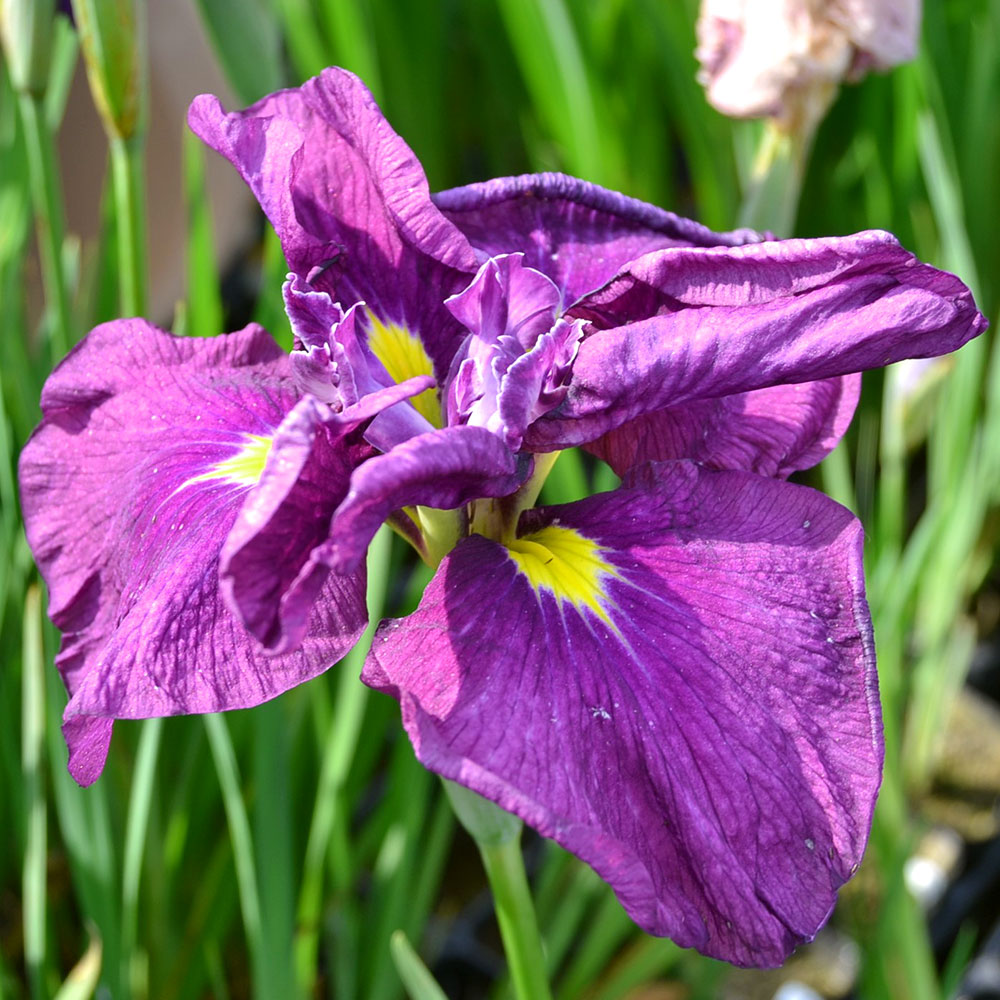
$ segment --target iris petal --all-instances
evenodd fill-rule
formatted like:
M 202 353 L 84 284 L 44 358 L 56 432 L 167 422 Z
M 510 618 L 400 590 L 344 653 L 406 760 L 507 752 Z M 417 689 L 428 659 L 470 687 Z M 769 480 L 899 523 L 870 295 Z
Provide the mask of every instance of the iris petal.
M 569 586 L 532 577 L 502 545 L 476 536 L 461 543 L 442 565 L 413 616 L 381 625 L 362 679 L 401 699 L 403 721 L 418 756 L 428 767 L 496 801 L 591 863 L 615 890 L 628 912 L 644 929 L 738 964 L 779 964 L 796 944 L 813 936 L 832 908 L 836 889 L 854 872 L 866 841 L 881 769 L 880 722 L 870 624 L 863 594 L 860 525 L 849 513 L 815 491 L 748 474 L 707 472 L 688 462 L 645 465 L 617 492 L 521 516 L 521 537 L 537 539 L 556 529 L 593 545 L 601 565 L 576 601 Z
M 96 779 L 103 765 L 113 719 L 214 711 L 259 703 L 321 672 L 353 645 L 366 622 L 363 572 L 340 578 L 317 604 L 300 650 L 284 657 L 267 658 L 229 611 L 219 592 L 219 550 L 250 488 L 251 469 L 246 457 L 254 441 L 270 440 L 297 397 L 286 357 L 260 327 L 213 339 L 178 339 L 136 319 L 97 327 L 53 373 L 42 395 L 43 422 L 23 451 L 20 468 L 26 533 L 51 594 L 50 614 L 64 635 L 57 663 L 71 695 L 65 715 L 71 772 L 84 784 Z
M 618 475 L 625 475 L 631 469 L 648 461 L 691 459 L 709 468 L 747 471 L 783 478 L 816 464 L 837 445 L 851 421 L 860 393 L 860 373 L 827 380 L 771 387 L 709 400 L 700 400 L 644 414 L 611 431 L 586 446 L 586 450 L 607 461 Z
M 631 263 L 617 278 L 573 307 L 568 314 L 591 321 L 590 335 L 581 343 L 566 401 L 531 428 L 526 440 L 539 450 L 585 443 L 639 415 L 697 400 L 711 399 L 775 385 L 813 381 L 875 368 L 906 357 L 921 357 L 954 350 L 986 328 L 968 289 L 954 276 L 920 263 L 888 233 L 867 231 L 850 237 L 776 242 L 734 248 L 676 249 L 651 253 Z
M 545 173 L 498 178 L 434 194 L 433 201 L 460 230 L 483 257 L 523 251 L 527 265 L 544 273 L 559 287 L 565 306 L 607 282 L 630 261 L 647 252 L 677 246 L 690 247 L 731 246 L 761 241 L 764 237 L 748 229 L 721 234 L 672 213 L 587 182 L 558 173 Z
M 244 111 L 225 113 L 217 99 L 206 94 L 193 101 L 188 123 L 200 137 L 234 164 L 254 193 L 279 236 L 290 267 L 300 278 L 348 308 L 360 300 L 369 303 L 383 323 L 398 322 L 421 336 L 442 380 L 452 355 L 464 335 L 441 303 L 468 283 L 477 265 L 472 249 L 461 232 L 432 205 L 423 168 L 406 143 L 393 131 L 362 82 L 349 72 L 332 67 L 299 88 L 272 94 Z

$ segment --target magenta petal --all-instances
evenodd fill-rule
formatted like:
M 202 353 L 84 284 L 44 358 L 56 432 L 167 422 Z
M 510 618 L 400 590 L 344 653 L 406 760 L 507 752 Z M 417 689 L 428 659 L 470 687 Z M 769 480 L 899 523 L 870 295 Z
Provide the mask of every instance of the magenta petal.
M 392 512 L 417 504 L 449 510 L 480 497 L 504 496 L 515 491 L 530 473 L 530 461 L 512 454 L 497 436 L 479 427 L 449 427 L 416 437 L 360 464 L 351 477 L 350 490 L 328 523 L 326 540 L 312 548 L 304 562 L 299 557 L 302 548 L 296 545 L 291 562 L 297 572 L 293 580 L 281 579 L 279 607 L 268 610 L 266 601 L 254 630 L 278 649 L 293 648 L 301 636 L 300 624 L 313 606 L 323 586 L 340 575 L 353 573 L 361 564 L 375 533 Z M 269 550 L 270 536 L 293 530 L 286 525 L 255 539 L 253 511 L 235 530 L 239 545 L 248 544 L 249 559 L 262 567 L 281 544 Z M 320 496 L 315 502 L 325 517 L 330 498 Z M 235 546 L 229 550 L 230 567 L 244 554 Z M 288 514 L 294 514 L 298 487 L 289 496 Z M 250 594 L 246 612 L 253 612 L 255 594 Z M 273 600 L 274 591 L 267 591 L 266 600 Z
M 819 381 L 772 387 L 715 399 L 701 400 L 642 415 L 611 431 L 586 446 L 587 450 L 606 461 L 620 477 L 643 462 L 690 459 L 712 469 L 747 471 L 781 479 L 818 463 L 837 445 L 851 421 L 860 393 L 861 374 Z
M 260 327 L 208 340 L 176 338 L 139 320 L 110 323 L 93 331 L 53 373 L 42 394 L 43 421 L 21 456 L 20 476 L 27 537 L 51 593 L 50 614 L 64 636 L 57 662 L 71 696 L 65 715 L 71 769 L 79 781 L 90 782 L 100 773 L 113 719 L 212 711 L 257 704 L 322 671 L 351 646 L 366 624 L 363 573 L 318 606 L 302 649 L 287 657 L 267 658 L 225 606 L 218 585 L 219 551 L 245 497 L 253 465 L 232 465 L 241 456 L 258 454 L 296 399 L 286 357 Z
M 314 548 L 326 539 L 333 512 L 346 494 L 352 469 L 369 449 L 361 442 L 349 449 L 328 407 L 307 396 L 289 413 L 274 436 L 274 442 L 260 482 L 249 493 L 221 552 L 221 591 L 246 627 L 269 650 L 283 652 L 297 647 L 307 631 L 311 606 L 289 606 L 282 599 Z M 356 585 L 354 577 L 333 577 L 329 588 L 350 593 Z
M 334 512 L 347 495 L 352 470 L 375 452 L 359 435 L 350 435 L 363 423 L 426 388 L 430 379 L 423 377 L 385 388 L 363 398 L 357 405 L 338 413 L 309 396 L 299 401 L 277 430 L 259 482 L 248 492 L 221 552 L 221 591 L 242 622 L 267 649 L 282 653 L 298 647 L 309 632 L 313 604 L 326 580 L 325 602 L 348 602 L 357 582 L 355 573 L 330 578 L 314 576 L 314 585 L 305 596 L 299 577 L 315 549 L 327 541 Z
M 870 232 L 842 238 L 774 242 L 729 249 L 678 249 L 652 253 L 634 262 L 603 289 L 580 302 L 569 314 L 590 320 L 597 327 L 581 344 L 565 402 L 533 427 L 526 440 L 539 450 L 587 442 L 639 415 L 690 401 L 715 398 L 778 384 L 813 381 L 878 367 L 904 358 L 932 356 L 955 350 L 986 327 L 967 288 L 955 277 L 920 263 L 888 233 Z
M 502 546 L 477 536 L 465 540 L 443 562 L 414 615 L 381 625 L 363 673 L 364 682 L 400 698 L 404 725 L 423 764 L 497 802 L 592 864 L 642 928 L 740 965 L 778 965 L 796 944 L 811 938 L 829 915 L 837 888 L 855 871 L 866 842 L 881 771 L 881 730 L 870 622 L 863 592 L 860 524 L 846 511 L 815 491 L 748 474 L 707 472 L 688 462 L 646 466 L 627 488 L 562 507 L 526 513 L 519 534 L 568 529 L 597 544 L 602 562 L 592 606 L 584 607 L 532 586 Z
M 464 236 L 432 204 L 422 166 L 407 145 L 391 128 L 361 80 L 345 70 L 331 68 L 297 88 L 273 94 L 242 112 L 225 113 L 217 99 L 206 94 L 193 101 L 188 123 L 200 137 L 234 164 L 254 193 L 279 236 L 291 269 L 347 308 L 359 301 L 366 301 L 383 321 L 400 322 L 422 338 L 442 377 L 463 334 L 441 303 L 467 284 L 478 263 Z
M 729 246 L 758 241 L 764 237 L 748 229 L 718 234 L 696 223 L 637 200 L 563 174 L 547 173 L 499 178 L 434 194 L 434 203 L 463 232 L 483 258 L 506 253 L 525 252 L 525 264 L 548 275 L 562 291 L 565 306 L 608 281 L 631 260 L 647 252 L 676 246 Z
M 319 558 L 340 571 L 349 570 L 359 563 L 378 527 L 392 512 L 405 506 L 420 505 L 442 509 L 452 509 L 482 497 L 501 497 L 511 494 L 523 483 L 530 471 L 528 456 L 515 456 L 496 435 L 480 427 L 459 426 L 424 434 L 364 463 L 353 474 L 349 493 L 337 511 L 331 527 L 331 537 Z

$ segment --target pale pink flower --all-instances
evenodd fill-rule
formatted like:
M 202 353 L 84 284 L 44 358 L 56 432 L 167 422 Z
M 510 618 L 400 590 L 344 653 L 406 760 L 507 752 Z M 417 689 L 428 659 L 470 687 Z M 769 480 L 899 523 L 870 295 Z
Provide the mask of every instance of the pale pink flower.
M 721 112 L 736 117 L 793 117 L 802 101 L 817 91 L 830 93 L 842 79 L 859 79 L 869 68 L 886 69 L 914 57 L 920 21 L 920 0 L 703 0 L 699 17 L 697 57 L 702 66 L 698 80 L 706 87 L 709 101 Z

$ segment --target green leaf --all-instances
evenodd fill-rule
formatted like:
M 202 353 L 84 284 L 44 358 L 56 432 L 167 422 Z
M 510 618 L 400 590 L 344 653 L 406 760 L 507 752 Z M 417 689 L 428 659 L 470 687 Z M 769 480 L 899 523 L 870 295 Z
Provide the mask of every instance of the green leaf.
M 398 972 L 412 1000 L 447 1000 L 446 995 L 413 948 L 403 931 L 398 930 L 391 936 L 390 949 L 392 958 Z
M 270 5 L 263 0 L 195 0 L 216 53 L 230 83 L 243 103 L 249 104 L 285 85 L 285 79 L 281 59 L 281 39 L 279 25 Z

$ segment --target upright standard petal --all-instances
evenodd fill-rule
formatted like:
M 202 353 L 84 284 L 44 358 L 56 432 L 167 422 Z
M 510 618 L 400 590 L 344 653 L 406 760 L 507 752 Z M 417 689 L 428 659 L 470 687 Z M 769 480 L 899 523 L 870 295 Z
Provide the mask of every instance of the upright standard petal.
M 470 333 L 454 360 L 445 393 L 448 423 L 480 426 L 500 435 L 513 451 L 519 450 L 528 424 L 561 402 L 582 331 L 583 321 L 567 322 L 557 317 L 560 293 L 549 277 L 523 264 L 524 254 L 516 253 L 489 259 L 466 290 L 446 301 L 447 307 Z
M 556 172 L 499 178 L 434 194 L 434 202 L 465 235 L 482 258 L 517 252 L 526 254 L 525 263 L 547 275 L 561 290 L 563 308 L 611 279 L 626 263 L 649 251 L 679 246 L 732 246 L 761 241 L 764 237 L 750 229 L 718 234 L 697 223 L 629 197 Z
M 569 315 L 590 320 L 593 329 L 581 344 L 565 402 L 534 425 L 527 436 L 529 446 L 542 450 L 585 443 L 639 415 L 693 401 L 715 398 L 786 383 L 808 382 L 879 367 L 903 358 L 932 356 L 955 350 L 987 326 L 965 285 L 954 276 L 922 264 L 888 233 L 868 232 L 849 237 L 775 242 L 729 249 L 669 250 L 646 255 L 629 265 L 615 279 L 571 309 Z
M 687 462 L 645 466 L 623 489 L 563 507 L 527 512 L 509 548 L 475 535 L 460 544 L 442 564 L 413 616 L 381 625 L 362 676 L 366 683 L 400 698 L 404 725 L 424 765 L 490 798 L 593 864 L 640 926 L 739 965 L 778 965 L 797 943 L 812 938 L 833 907 L 836 889 L 855 871 L 867 838 L 881 767 L 881 730 L 870 622 L 863 592 L 860 525 L 848 512 L 815 491 L 744 473 L 711 473 Z
M 42 396 L 43 421 L 21 455 L 20 474 L 27 537 L 51 593 L 50 615 L 64 634 L 58 664 L 71 696 L 65 715 L 71 773 L 85 784 L 99 776 L 114 719 L 212 711 L 255 705 L 323 671 L 353 645 L 366 623 L 363 572 L 336 579 L 316 606 L 304 644 L 295 653 L 273 659 L 264 655 L 227 608 L 219 592 L 219 551 L 248 491 L 261 475 L 275 431 L 297 398 L 286 357 L 260 327 L 208 340 L 176 338 L 137 319 L 106 324 L 92 332 L 51 375 Z
M 442 377 L 462 336 L 458 326 L 441 303 L 467 284 L 478 263 L 466 239 L 432 204 L 422 166 L 404 141 L 393 131 L 363 83 L 346 70 L 329 69 L 299 88 L 272 94 L 243 112 L 225 113 L 217 99 L 206 94 L 194 100 L 188 117 L 192 129 L 207 143 L 231 161 L 248 183 L 278 234 L 292 271 L 346 307 L 365 300 L 382 324 L 398 324 L 421 339 Z

